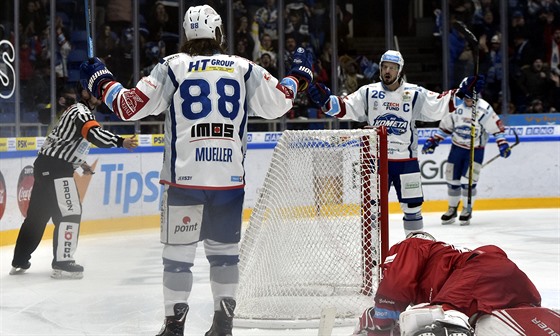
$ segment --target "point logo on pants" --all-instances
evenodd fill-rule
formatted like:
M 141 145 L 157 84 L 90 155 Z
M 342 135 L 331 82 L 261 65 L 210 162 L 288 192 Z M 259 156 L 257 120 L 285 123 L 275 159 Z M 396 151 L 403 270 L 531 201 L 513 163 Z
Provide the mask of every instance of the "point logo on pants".
M 27 212 L 34 182 L 34 177 L 33 173 L 34 169 L 33 166 L 28 165 L 23 168 L 21 172 L 18 180 L 17 189 L 17 200 L 20 211 L 23 217 L 27 217 Z

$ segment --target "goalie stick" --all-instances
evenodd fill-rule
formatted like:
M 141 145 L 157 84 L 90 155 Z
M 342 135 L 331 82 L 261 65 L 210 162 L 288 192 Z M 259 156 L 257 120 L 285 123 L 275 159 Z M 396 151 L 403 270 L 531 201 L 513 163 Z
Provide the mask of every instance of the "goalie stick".
M 483 164 L 481 168 L 483 168 L 501 156 L 502 155 L 498 154 L 496 155 Z M 514 129 L 511 130 L 513 131 L 515 138 L 515 142 L 510 147 L 510 149 L 514 147 L 519 144 L 519 137 L 517 133 L 516 133 Z
M 472 208 L 472 196 L 474 169 L 474 145 L 476 133 L 476 121 L 478 96 L 478 92 L 476 92 L 476 81 L 473 88 L 473 99 L 474 101 L 472 105 L 470 139 L 470 159 L 468 173 L 468 193 L 467 200 L 468 208 Z M 479 57 L 478 40 L 470 30 L 466 26 L 463 22 L 457 20 L 454 23 L 455 28 L 463 35 L 470 47 L 473 54 L 474 64 L 474 71 L 475 81 L 477 80 L 479 69 Z

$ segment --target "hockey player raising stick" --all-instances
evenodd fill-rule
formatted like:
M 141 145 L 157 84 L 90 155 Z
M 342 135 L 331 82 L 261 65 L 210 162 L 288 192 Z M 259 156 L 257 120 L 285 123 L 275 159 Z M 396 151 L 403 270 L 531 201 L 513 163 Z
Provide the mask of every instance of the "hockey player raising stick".
M 459 219 L 461 225 L 469 225 L 472 214 L 472 206 L 476 192 L 476 184 L 478 180 L 484 155 L 484 147 L 488 141 L 489 134 L 494 134 L 501 156 L 505 158 L 509 157 L 511 150 L 504 134 L 505 129 L 500 119 L 488 102 L 481 98 L 477 100 L 476 112 L 474 161 L 471 207 L 467 207 L 468 187 L 468 176 L 470 159 L 471 113 L 474 100 L 466 97 L 462 99 L 456 98 L 454 104 L 449 104 L 452 113 L 448 114 L 441 120 L 437 133 L 427 140 L 423 146 L 422 153 L 430 155 L 446 136 L 452 135 L 452 146 L 448 158 L 446 169 L 446 177 L 448 189 L 448 211 L 441 216 L 442 224 L 453 224 L 457 216 L 457 209 L 462 195 L 463 201 L 463 207 Z M 467 81 L 466 77 L 463 82 Z
M 404 59 L 399 51 L 389 50 L 380 57 L 380 76 L 381 82 L 364 85 L 353 93 L 343 98 L 332 95 L 330 89 L 319 83 L 310 86 L 308 93 L 312 101 L 322 108 L 326 114 L 342 119 L 348 119 L 367 123 L 371 126 L 387 126 L 388 137 L 389 182 L 393 184 L 404 215 L 404 227 L 405 235 L 411 232 L 423 230 L 423 220 L 421 211 L 423 200 L 420 169 L 417 157 L 418 137 L 416 126 L 416 121 L 440 121 L 449 110 L 447 106 L 457 92 L 465 96 L 472 97 L 474 86 L 479 93 L 484 84 L 484 78 L 470 77 L 457 89 L 439 94 L 425 89 L 417 85 L 405 82 L 403 76 Z
M 189 308 L 187 303 L 193 283 L 192 267 L 198 242 L 203 241 L 207 258 L 210 264 L 210 280 L 215 312 L 212 326 L 205 336 L 231 336 L 238 276 L 239 246 L 241 229 L 245 179 L 244 162 L 247 138 L 247 122 L 249 114 L 271 119 L 279 117 L 291 109 L 296 92 L 306 89 L 312 79 L 311 56 L 300 47 L 296 52 L 288 76 L 279 81 L 261 67 L 243 58 L 226 55 L 223 48 L 224 37 L 221 17 L 208 5 L 188 8 L 183 25 L 187 40 L 178 54 L 167 56 L 157 64 L 148 76 L 139 81 L 135 88 L 126 89 L 116 81 L 100 60 L 95 59 L 81 66 L 89 75 L 89 89 L 104 101 L 109 108 L 123 120 L 137 120 L 147 116 L 165 113 L 165 150 L 160 182 L 165 185 L 161 215 L 161 241 L 163 245 L 163 294 L 166 319 L 159 336 L 183 335 L 185 319 Z
M 483 246 L 472 250 L 456 247 L 444 242 L 437 241 L 429 234 L 422 232 L 410 234 L 408 238 L 391 247 L 382 267 L 383 276 L 380 282 L 374 300 L 376 305 L 367 309 L 360 318 L 354 335 L 382 336 L 400 335 L 409 336 L 438 336 L 442 335 L 465 336 L 474 336 L 473 326 L 476 327 L 477 336 L 544 335 L 533 319 L 549 326 L 559 326 L 558 314 L 544 308 L 540 308 L 541 300 L 540 294 L 527 275 L 516 266 L 499 247 L 492 245 Z M 517 333 L 522 329 L 526 330 L 524 334 Z M 510 318 L 499 318 L 507 315 Z

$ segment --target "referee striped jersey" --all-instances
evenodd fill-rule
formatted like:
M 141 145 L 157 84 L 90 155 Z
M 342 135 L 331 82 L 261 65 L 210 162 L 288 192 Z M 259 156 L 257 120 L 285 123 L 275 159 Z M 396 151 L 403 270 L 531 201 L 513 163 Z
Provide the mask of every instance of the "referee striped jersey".
M 60 117 L 56 126 L 47 137 L 43 145 L 39 151 L 39 154 L 63 160 L 75 164 L 80 164 L 84 162 L 89 150 L 91 143 L 100 148 L 118 147 L 122 147 L 124 139 L 119 136 L 101 128 L 100 124 L 96 121 L 94 115 L 84 103 L 76 103 L 67 108 Z

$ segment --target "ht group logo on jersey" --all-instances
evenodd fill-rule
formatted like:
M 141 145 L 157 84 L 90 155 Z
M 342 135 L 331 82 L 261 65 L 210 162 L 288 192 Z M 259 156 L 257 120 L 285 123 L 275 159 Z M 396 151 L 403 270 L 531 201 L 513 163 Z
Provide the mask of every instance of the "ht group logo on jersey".
M 374 120 L 374 126 L 378 127 L 379 126 L 385 126 L 387 130 L 388 134 L 400 135 L 405 133 L 407 131 L 409 122 L 400 117 L 390 113 L 386 113 L 378 117 Z
M 7 192 L 7 190 L 4 178 L 1 172 L 0 173 L 0 219 L 2 218 L 6 208 Z
M 232 65 L 236 62 L 232 60 L 208 59 L 199 60 L 190 62 L 188 68 L 188 72 L 214 71 L 220 71 L 233 72 Z
M 17 188 L 17 198 L 18 206 L 23 217 L 27 217 L 27 212 L 29 205 L 30 198 L 33 187 L 34 182 L 34 178 L 33 174 L 34 170 L 33 166 L 28 165 L 23 168 L 18 179 Z

